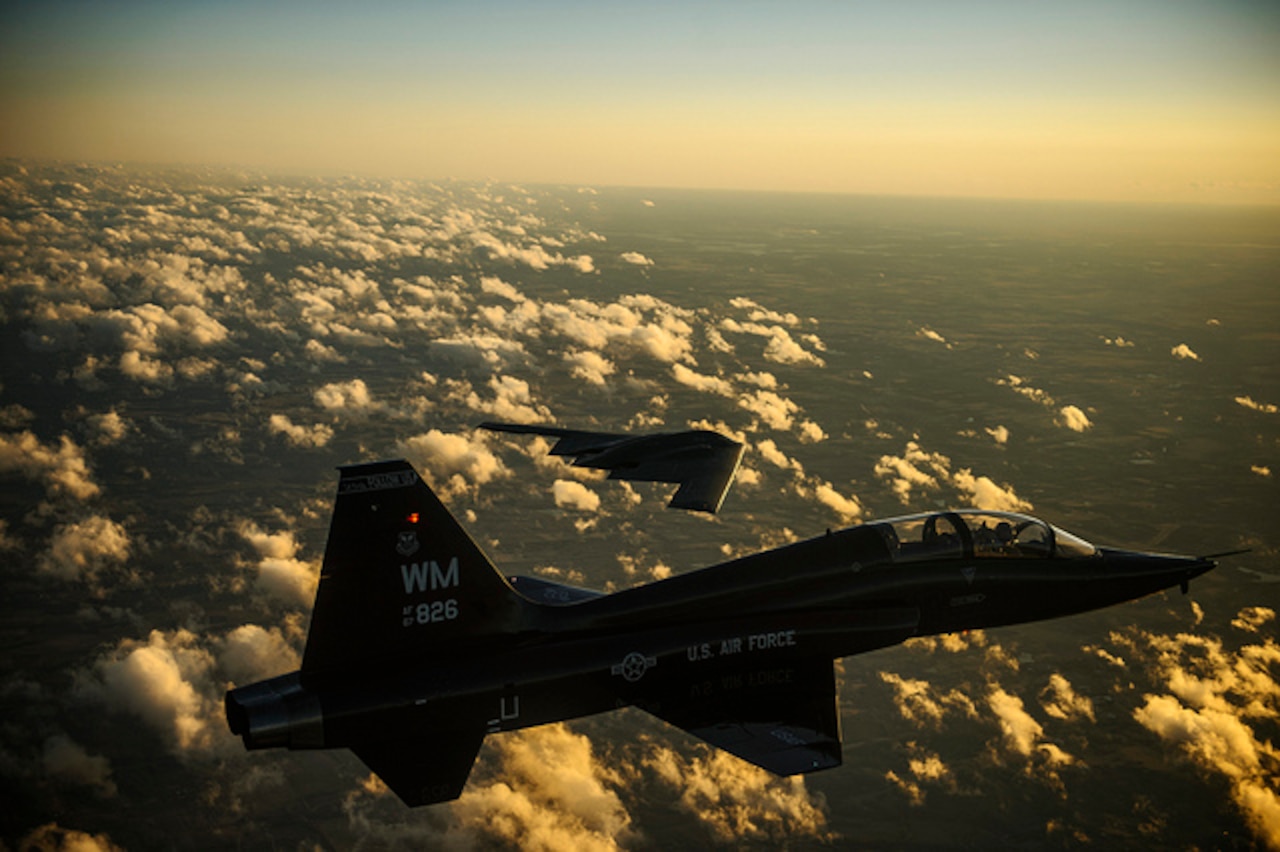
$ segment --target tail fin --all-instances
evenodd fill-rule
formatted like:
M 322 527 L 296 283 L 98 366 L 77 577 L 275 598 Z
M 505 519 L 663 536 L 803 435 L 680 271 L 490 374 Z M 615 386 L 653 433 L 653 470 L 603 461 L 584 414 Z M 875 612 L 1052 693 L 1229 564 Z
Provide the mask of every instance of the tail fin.
M 302 667 L 303 676 L 318 676 L 330 671 L 377 668 L 384 660 L 438 652 L 463 639 L 518 631 L 527 602 L 517 594 L 407 461 L 399 460 L 341 467 L 341 475 Z

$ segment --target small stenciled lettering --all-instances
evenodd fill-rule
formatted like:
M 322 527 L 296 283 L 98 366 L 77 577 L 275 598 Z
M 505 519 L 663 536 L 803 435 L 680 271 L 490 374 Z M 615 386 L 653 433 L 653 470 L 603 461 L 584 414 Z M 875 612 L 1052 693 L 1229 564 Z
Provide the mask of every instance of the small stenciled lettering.
M 450 560 L 446 568 L 442 570 L 439 563 L 435 559 L 401 565 L 401 572 L 404 585 L 405 594 L 451 588 L 459 586 L 460 578 L 458 557 L 454 556 Z
M 402 610 L 402 627 L 408 627 L 455 620 L 459 614 L 458 601 L 453 598 L 443 600 L 439 600 L 404 606 Z

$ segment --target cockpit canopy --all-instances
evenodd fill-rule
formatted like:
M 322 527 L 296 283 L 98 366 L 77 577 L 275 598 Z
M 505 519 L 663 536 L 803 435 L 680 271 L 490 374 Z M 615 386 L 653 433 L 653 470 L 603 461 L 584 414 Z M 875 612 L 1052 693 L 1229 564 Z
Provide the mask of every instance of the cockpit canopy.
M 870 524 L 880 531 L 895 562 L 906 562 L 952 558 L 1086 558 L 1098 553 L 1094 546 L 1072 534 L 1032 517 L 1014 513 L 979 510 L 954 510 L 888 519 Z

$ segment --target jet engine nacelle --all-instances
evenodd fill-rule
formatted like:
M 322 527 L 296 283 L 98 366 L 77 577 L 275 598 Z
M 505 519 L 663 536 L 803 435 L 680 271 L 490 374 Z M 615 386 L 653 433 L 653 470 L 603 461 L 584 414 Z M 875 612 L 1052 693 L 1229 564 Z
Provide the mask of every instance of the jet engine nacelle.
M 298 671 L 230 691 L 226 695 L 226 713 L 232 732 L 241 736 L 246 748 L 251 750 L 270 748 L 309 749 L 326 747 L 324 733 L 324 717 L 319 697 L 301 685 Z

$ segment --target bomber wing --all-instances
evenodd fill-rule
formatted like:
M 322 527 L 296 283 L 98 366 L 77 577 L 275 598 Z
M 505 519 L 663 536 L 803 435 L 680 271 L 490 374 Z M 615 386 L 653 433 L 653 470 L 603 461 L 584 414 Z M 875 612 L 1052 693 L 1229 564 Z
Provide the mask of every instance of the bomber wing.
M 638 435 L 572 430 L 548 426 L 486 422 L 479 425 L 482 429 L 517 434 L 532 434 L 557 438 L 550 454 L 572 457 L 572 465 L 609 471 L 609 478 L 622 480 L 679 483 L 679 487 L 669 503 L 668 507 L 712 513 L 718 511 L 737 471 L 745 448 L 742 444 L 713 431 L 699 430 Z

